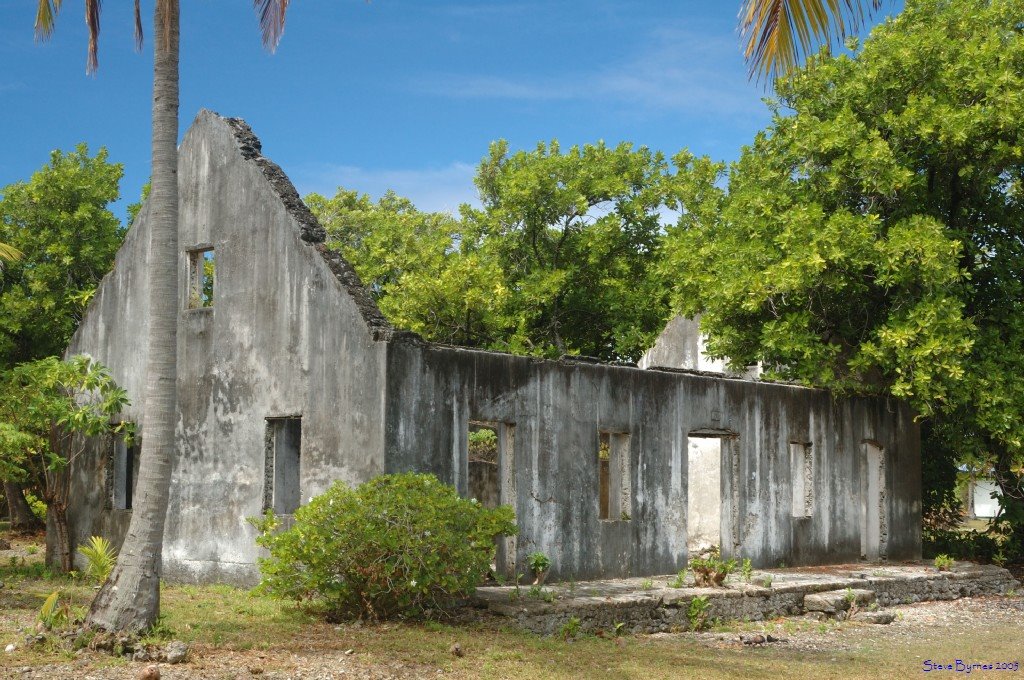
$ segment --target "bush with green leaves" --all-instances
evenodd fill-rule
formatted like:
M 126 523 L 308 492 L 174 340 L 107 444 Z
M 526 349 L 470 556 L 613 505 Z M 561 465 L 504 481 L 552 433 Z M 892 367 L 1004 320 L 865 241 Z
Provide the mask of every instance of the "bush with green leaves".
M 687 611 L 687 617 L 692 631 L 701 631 L 707 629 L 709 622 L 709 616 L 708 611 L 710 607 L 710 602 L 708 596 L 695 596 L 690 602 Z
M 699 557 L 689 560 L 689 567 L 694 573 L 696 587 L 721 587 L 728 575 L 735 571 L 737 564 L 735 559 L 723 561 L 720 556 L 720 551 L 717 546 L 713 546 Z
M 516 534 L 513 510 L 507 506 L 487 510 L 478 501 L 461 498 L 455 489 L 426 474 L 404 473 L 377 477 L 353 489 L 337 481 L 329 490 L 295 511 L 293 527 L 279 532 L 279 523 L 271 513 L 251 521 L 260 532 L 256 543 L 270 551 L 270 557 L 259 559 L 263 579 L 257 589 L 281 598 L 296 600 L 333 620 L 356 617 L 375 620 L 416 617 L 431 611 L 444 611 L 471 593 L 486 575 L 496 550 L 495 537 Z
M 544 552 L 537 551 L 530 554 L 527 559 L 529 565 L 531 570 L 538 574 L 542 572 L 546 572 L 551 566 L 551 560 Z

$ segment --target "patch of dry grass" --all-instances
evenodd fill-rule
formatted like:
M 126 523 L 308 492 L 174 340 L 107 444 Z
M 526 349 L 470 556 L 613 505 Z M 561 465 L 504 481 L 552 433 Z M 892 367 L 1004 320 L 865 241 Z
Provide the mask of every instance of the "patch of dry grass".
M 818 634 L 824 642 L 819 650 L 784 643 L 764 648 L 747 648 L 731 642 L 737 630 L 764 629 L 764 625 L 741 625 L 702 637 L 688 635 L 583 637 L 569 642 L 505 629 L 494 619 L 460 626 L 434 622 L 373 625 L 334 625 L 317 620 L 290 605 L 228 586 L 165 586 L 161 621 L 152 641 L 174 637 L 192 643 L 199 664 L 214 664 L 222 657 L 223 667 L 242 672 L 248 663 L 287 673 L 300 659 L 336 658 L 352 649 L 351 658 L 363 668 L 396 667 L 429 676 L 440 670 L 444 677 L 459 678 L 742 678 L 859 678 L 902 677 L 921 673 L 923 660 L 975 659 L 981 661 L 1020 660 L 1024 630 L 1019 621 L 963 621 L 951 635 L 949 625 L 898 622 L 888 627 L 871 627 L 855 624 L 830 625 L 812 634 L 820 625 L 780 621 L 769 626 L 782 636 Z M 0 643 L 20 642 L 35 626 L 40 605 L 49 593 L 60 588 L 78 611 L 84 611 L 94 591 L 89 584 L 48 573 L 41 565 L 41 555 L 26 556 L 23 548 L 13 563 L 0 552 Z M 40 645 L 0 654 L 0 676 L 14 668 L 52 663 L 71 664 L 71 652 L 52 645 Z M 127 663 L 110 657 L 90 657 L 85 666 L 77 665 L 75 671 Z M 454 657 L 448 649 L 458 641 L 465 656 Z M 234 677 L 199 670 L 195 677 Z

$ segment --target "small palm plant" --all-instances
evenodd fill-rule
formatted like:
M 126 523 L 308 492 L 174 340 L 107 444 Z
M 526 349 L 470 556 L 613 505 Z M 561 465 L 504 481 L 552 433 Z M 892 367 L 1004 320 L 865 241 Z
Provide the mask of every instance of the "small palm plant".
M 116 560 L 116 554 L 113 550 L 109 541 L 102 536 L 92 536 L 87 544 L 80 545 L 77 552 L 87 559 L 87 566 L 85 572 L 86 576 L 97 583 L 101 583 L 105 581 L 111 572 Z

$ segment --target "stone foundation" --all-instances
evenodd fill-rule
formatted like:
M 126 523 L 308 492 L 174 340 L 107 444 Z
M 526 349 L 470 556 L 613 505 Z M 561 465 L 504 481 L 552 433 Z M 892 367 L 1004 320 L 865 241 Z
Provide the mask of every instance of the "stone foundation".
M 508 618 L 521 628 L 544 635 L 557 634 L 572 617 L 579 619 L 581 632 L 614 631 L 641 633 L 685 631 L 691 627 L 687 612 L 694 597 L 707 597 L 707 619 L 753 621 L 818 612 L 826 616 L 821 603 L 836 599 L 834 591 L 852 592 L 860 606 L 874 600 L 880 607 L 918 602 L 987 595 L 1003 595 L 1021 586 L 1007 570 L 991 565 L 958 564 L 950 571 L 941 572 L 927 565 L 844 565 L 822 568 L 757 571 L 748 585 L 737 573 L 729 577 L 724 588 L 694 588 L 690 577 L 685 588 L 668 587 L 676 576 L 550 584 L 539 591 L 528 586 L 509 586 L 479 588 L 477 594 L 492 613 Z M 771 586 L 753 585 L 771 578 Z

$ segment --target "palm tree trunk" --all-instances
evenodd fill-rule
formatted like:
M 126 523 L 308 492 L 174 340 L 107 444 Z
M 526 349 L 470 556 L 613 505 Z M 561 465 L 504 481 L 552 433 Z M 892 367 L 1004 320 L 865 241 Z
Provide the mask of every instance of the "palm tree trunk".
M 150 627 L 159 617 L 159 584 L 163 539 L 173 458 L 175 453 L 177 325 L 178 307 L 178 191 L 177 176 L 179 0 L 157 0 L 155 12 L 152 153 L 152 187 L 150 196 L 149 309 L 148 361 L 140 462 L 135 503 L 127 534 L 115 567 L 93 602 L 86 621 L 87 626 L 109 631 L 136 632 Z
M 33 513 L 23 494 L 23 490 L 20 484 L 8 481 L 3 481 L 3 490 L 7 501 L 12 530 L 31 532 L 36 532 L 44 529 L 43 524 Z

